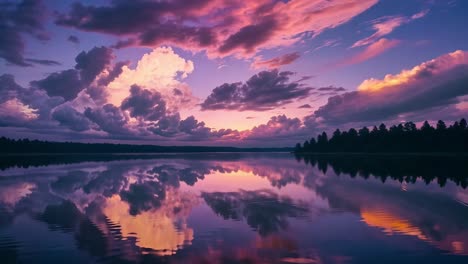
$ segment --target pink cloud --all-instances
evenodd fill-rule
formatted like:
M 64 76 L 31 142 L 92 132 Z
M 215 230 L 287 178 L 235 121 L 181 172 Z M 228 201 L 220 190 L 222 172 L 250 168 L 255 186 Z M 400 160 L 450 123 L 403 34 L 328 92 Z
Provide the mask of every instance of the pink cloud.
M 372 44 L 376 42 L 381 38 L 389 34 L 402 25 L 409 23 L 414 20 L 422 18 L 428 14 L 429 10 L 424 10 L 420 12 L 415 14 L 410 17 L 398 16 L 393 16 L 383 17 L 375 20 L 370 23 L 372 23 L 372 27 L 376 32 L 370 36 L 366 38 L 360 40 L 356 42 L 352 45 L 353 48 L 356 47 L 368 45 Z
M 205 0 L 195 2 L 178 1 L 139 2 L 129 1 L 119 1 L 107 6 L 87 6 L 76 3 L 68 14 L 59 15 L 56 23 L 63 26 L 72 27 L 86 31 L 105 33 L 119 36 L 125 39 L 117 46 L 134 45 L 155 47 L 166 44 L 178 46 L 193 51 L 206 51 L 210 58 L 231 56 L 243 57 L 257 53 L 259 50 L 292 45 L 302 40 L 305 36 L 316 35 L 327 29 L 336 27 L 345 23 L 374 5 L 379 0 L 358 0 L 338 1 L 316 0 L 274 1 L 270 0 L 248 1 L 235 0 L 231 1 L 217 0 Z
M 252 63 L 251 67 L 254 69 L 262 69 L 260 68 L 274 69 L 278 68 L 282 66 L 290 64 L 300 58 L 300 54 L 296 52 L 286 54 L 267 60 L 262 60 L 261 57 L 256 58 L 256 60 Z
M 400 44 L 400 40 L 391 40 L 383 38 L 373 43 L 357 54 L 338 63 L 336 66 L 344 66 L 348 65 L 357 64 L 368 60 L 378 56 L 390 49 L 394 48 L 395 47 Z

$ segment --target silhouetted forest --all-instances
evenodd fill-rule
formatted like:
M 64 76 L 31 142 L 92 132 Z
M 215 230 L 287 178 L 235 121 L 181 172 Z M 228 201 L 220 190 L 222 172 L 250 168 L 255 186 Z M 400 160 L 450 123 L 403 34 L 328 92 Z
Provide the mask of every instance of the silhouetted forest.
M 146 145 L 115 144 L 103 143 L 85 143 L 63 142 L 54 142 L 34 140 L 24 139 L 18 139 L 18 140 L 1 137 L 0 140 L 0 153 L 153 153 L 204 152 L 284 152 L 291 151 L 291 148 L 247 148 L 225 147 L 191 146 L 168 146 Z
M 447 183 L 447 179 L 455 183 L 455 184 L 464 188 L 468 187 L 468 157 L 465 155 L 407 155 L 403 156 L 399 155 L 367 155 L 363 154 L 349 155 L 340 155 L 336 154 L 324 155 L 306 155 L 296 154 L 296 159 L 317 168 L 325 174 L 331 168 L 336 175 L 348 175 L 353 178 L 358 176 L 367 179 L 371 177 L 379 179 L 384 182 L 388 179 L 392 179 L 401 182 L 414 183 L 420 178 L 427 184 L 435 180 L 442 188 Z
M 407 123 L 391 126 L 388 130 L 385 124 L 382 124 L 378 127 L 374 126 L 370 131 L 366 126 L 358 130 L 352 128 L 347 131 L 341 131 L 337 128 L 330 139 L 326 132 L 301 144 L 297 143 L 295 147 L 295 153 L 302 153 L 341 152 L 468 152 L 468 131 L 466 119 L 462 119 L 449 126 L 439 119 L 434 129 L 426 120 L 419 130 L 413 122 L 405 122 Z

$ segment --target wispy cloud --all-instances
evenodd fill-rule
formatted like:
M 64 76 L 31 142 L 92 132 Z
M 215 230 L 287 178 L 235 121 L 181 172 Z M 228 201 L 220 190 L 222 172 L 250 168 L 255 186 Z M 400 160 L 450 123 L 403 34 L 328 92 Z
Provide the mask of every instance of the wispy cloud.
M 260 68 L 274 69 L 278 68 L 282 66 L 290 64 L 300 58 L 300 54 L 297 52 L 292 52 L 294 53 L 290 53 L 279 56 L 268 60 L 264 60 L 263 61 L 261 57 L 256 57 L 254 62 L 252 63 L 251 67 L 254 69 L 262 69 Z
M 399 16 L 387 16 L 371 21 L 372 27 L 375 31 L 375 33 L 368 37 L 360 40 L 356 42 L 352 45 L 353 48 L 356 47 L 364 46 L 372 44 L 376 42 L 381 38 L 389 34 L 402 25 L 409 23 L 414 20 L 422 18 L 428 14 L 429 10 L 424 10 L 420 12 L 413 15 L 409 17 Z
M 382 38 L 366 47 L 363 51 L 360 52 L 355 55 L 345 59 L 339 62 L 334 65 L 336 67 L 351 65 L 361 63 L 368 60 L 378 56 L 390 49 L 394 48 L 402 42 L 398 40 L 391 40 Z

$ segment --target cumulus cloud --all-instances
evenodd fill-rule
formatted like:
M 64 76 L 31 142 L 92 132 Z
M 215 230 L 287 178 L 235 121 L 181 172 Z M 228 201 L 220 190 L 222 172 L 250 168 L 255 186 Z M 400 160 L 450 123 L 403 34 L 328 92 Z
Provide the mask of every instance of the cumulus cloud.
M 291 45 L 300 41 L 308 34 L 318 35 L 326 29 L 336 27 L 348 21 L 377 3 L 377 0 L 365 0 L 331 1 L 324 0 L 312 1 L 307 0 L 285 1 L 262 0 L 258 1 L 240 1 L 206 0 L 190 2 L 180 0 L 172 1 L 136 1 L 125 0 L 112 2 L 108 5 L 94 6 L 75 3 L 69 13 L 59 15 L 56 21 L 58 25 L 76 28 L 81 30 L 111 34 L 124 38 L 116 46 L 136 45 L 145 46 L 175 45 L 193 51 L 206 51 L 209 57 L 222 57 L 231 55 L 242 56 L 250 55 L 264 49 Z
M 2 118 L 2 125 L 27 126 L 41 126 L 48 121 L 50 110 L 64 102 L 61 97 L 49 97 L 44 91 L 33 88 L 24 88 L 16 83 L 13 76 L 8 74 L 0 75 L 0 110 Z
M 425 16 L 430 10 L 424 10 L 420 12 L 413 15 L 409 17 L 399 16 L 390 16 L 384 17 L 371 21 L 372 27 L 376 32 L 370 36 L 354 43 L 351 47 L 357 47 L 362 46 L 369 45 L 376 42 L 381 38 L 391 33 L 395 29 L 401 25 L 409 23 L 414 20 L 419 19 Z
M 26 105 L 18 99 L 14 98 L 6 101 L 0 104 L 0 126 L 4 125 L 8 125 L 21 123 L 33 120 L 38 117 L 37 110 L 30 107 L 30 106 Z
M 135 69 L 131 69 L 126 65 L 121 66 L 121 74 L 107 85 L 110 93 L 109 102 L 115 105 L 120 105 L 124 98 L 128 96 L 130 87 L 135 84 L 141 87 L 161 94 L 169 109 L 174 110 L 181 108 L 193 106 L 196 101 L 188 85 L 182 82 L 194 69 L 194 65 L 192 61 L 183 59 L 170 48 L 161 47 L 155 49 L 151 52 L 143 56 L 139 61 Z M 174 89 L 177 89 L 177 96 L 174 96 Z
M 329 98 L 328 102 L 315 112 L 315 116 L 321 118 L 326 122 L 336 124 L 350 122 L 379 121 L 398 117 L 400 115 L 407 115 L 412 112 L 425 111 L 443 106 L 453 106 L 460 103 L 460 98 L 468 94 L 468 52 L 459 50 L 439 57 L 416 66 L 409 70 L 405 70 L 395 75 L 390 74 L 385 76 L 383 80 L 373 79 L 366 80 L 358 87 L 358 91 L 346 93 Z
M 41 80 L 32 82 L 32 85 L 42 89 L 46 91 L 49 96 L 60 96 L 67 100 L 75 99 L 79 92 L 85 88 L 85 84 L 80 80 L 79 72 L 73 69 L 69 69 L 64 71 L 53 73 Z
M 70 128 L 72 130 L 80 132 L 90 129 L 91 122 L 84 114 L 77 111 L 72 107 L 68 105 L 63 105 L 56 108 L 52 114 L 52 118 L 57 121 L 58 121 L 60 125 Z
M 271 69 L 275 69 L 285 65 L 291 64 L 299 58 L 300 58 L 300 54 L 297 52 L 292 52 L 294 53 L 290 53 L 279 56 L 272 59 L 266 60 L 262 60 L 257 58 L 251 66 L 255 69 L 266 68 Z
M 96 77 L 100 73 L 109 66 L 114 57 L 112 49 L 105 47 L 95 47 L 88 52 L 84 51 L 77 55 L 75 59 L 76 63 L 75 68 L 80 71 L 81 80 L 87 84 L 91 83 Z
M 88 107 L 83 114 L 89 119 L 98 125 L 100 129 L 112 135 L 123 135 L 130 134 L 130 132 L 126 125 L 127 125 L 128 119 L 119 108 L 111 104 L 107 104 L 101 107 L 92 109 Z
M 75 59 L 76 62 L 75 69 L 70 69 L 59 72 L 52 73 L 45 78 L 41 80 L 31 82 L 32 86 L 45 90 L 49 96 L 61 96 L 67 101 L 75 99 L 82 90 L 89 86 L 100 73 L 109 66 L 114 56 L 111 49 L 104 47 L 96 47 L 87 52 L 83 51 Z
M 151 121 L 155 121 L 161 119 L 166 113 L 166 103 L 162 98 L 161 94 L 157 92 L 153 92 L 149 90 L 143 89 L 136 85 L 133 85 L 130 90 L 131 94 L 122 102 L 121 107 L 122 110 L 128 110 L 131 117 L 140 118 Z
M 290 82 L 290 76 L 295 73 L 286 71 L 281 73 L 276 69 L 271 71 L 263 71 L 253 76 L 244 83 L 239 82 L 230 84 L 226 83 L 215 88 L 212 92 L 201 105 L 201 110 L 233 110 L 244 111 L 249 110 L 264 111 L 272 109 L 307 97 L 312 89 L 299 82 Z
M 31 66 L 30 62 L 43 64 L 44 61 L 31 59 L 28 61 L 24 59 L 25 45 L 22 34 L 28 34 L 39 40 L 47 40 L 48 36 L 44 29 L 44 24 L 46 17 L 46 11 L 42 1 L 36 0 L 24 0 L 15 4 L 10 2 L 2 3 L 0 7 L 0 37 L 0 57 L 9 63 L 18 66 Z
M 272 116 L 267 123 L 256 126 L 249 130 L 241 131 L 240 134 L 240 139 L 246 143 L 253 142 L 260 143 L 264 146 L 278 146 L 279 141 L 283 146 L 292 146 L 299 141 L 301 141 L 317 132 L 318 123 L 314 121 L 309 120 L 309 124 L 298 118 L 290 118 L 285 115 L 279 115 L 277 116 Z
M 265 124 L 260 125 L 253 128 L 248 132 L 248 139 L 259 139 L 267 137 L 276 136 L 290 136 L 291 132 L 296 133 L 301 130 L 302 124 L 301 120 L 298 118 L 289 118 L 284 115 L 274 116 Z

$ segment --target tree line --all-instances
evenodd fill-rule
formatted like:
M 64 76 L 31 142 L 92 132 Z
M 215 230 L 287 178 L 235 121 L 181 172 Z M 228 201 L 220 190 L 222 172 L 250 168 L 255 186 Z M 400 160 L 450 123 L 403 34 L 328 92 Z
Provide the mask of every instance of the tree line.
M 37 140 L 23 139 L 12 139 L 4 137 L 0 137 L 0 154 L 9 154 L 18 153 L 22 154 L 33 153 L 184 153 L 207 152 L 230 152 L 234 153 L 245 152 L 290 152 L 292 148 L 249 148 L 206 146 L 170 146 L 148 145 L 117 144 L 105 143 L 89 143 L 67 142 L 54 142 Z
M 468 152 L 468 131 L 466 119 L 462 119 L 448 126 L 441 119 L 437 122 L 436 127 L 432 127 L 426 120 L 419 129 L 413 122 L 407 122 L 403 124 L 394 125 L 387 129 L 386 125 L 382 123 L 379 127 L 375 126 L 371 129 L 364 127 L 358 130 L 352 128 L 347 131 L 335 130 L 330 139 L 325 131 L 314 138 L 313 136 L 310 140 L 306 140 L 303 144 L 297 143 L 294 149 L 296 153 L 348 152 Z

